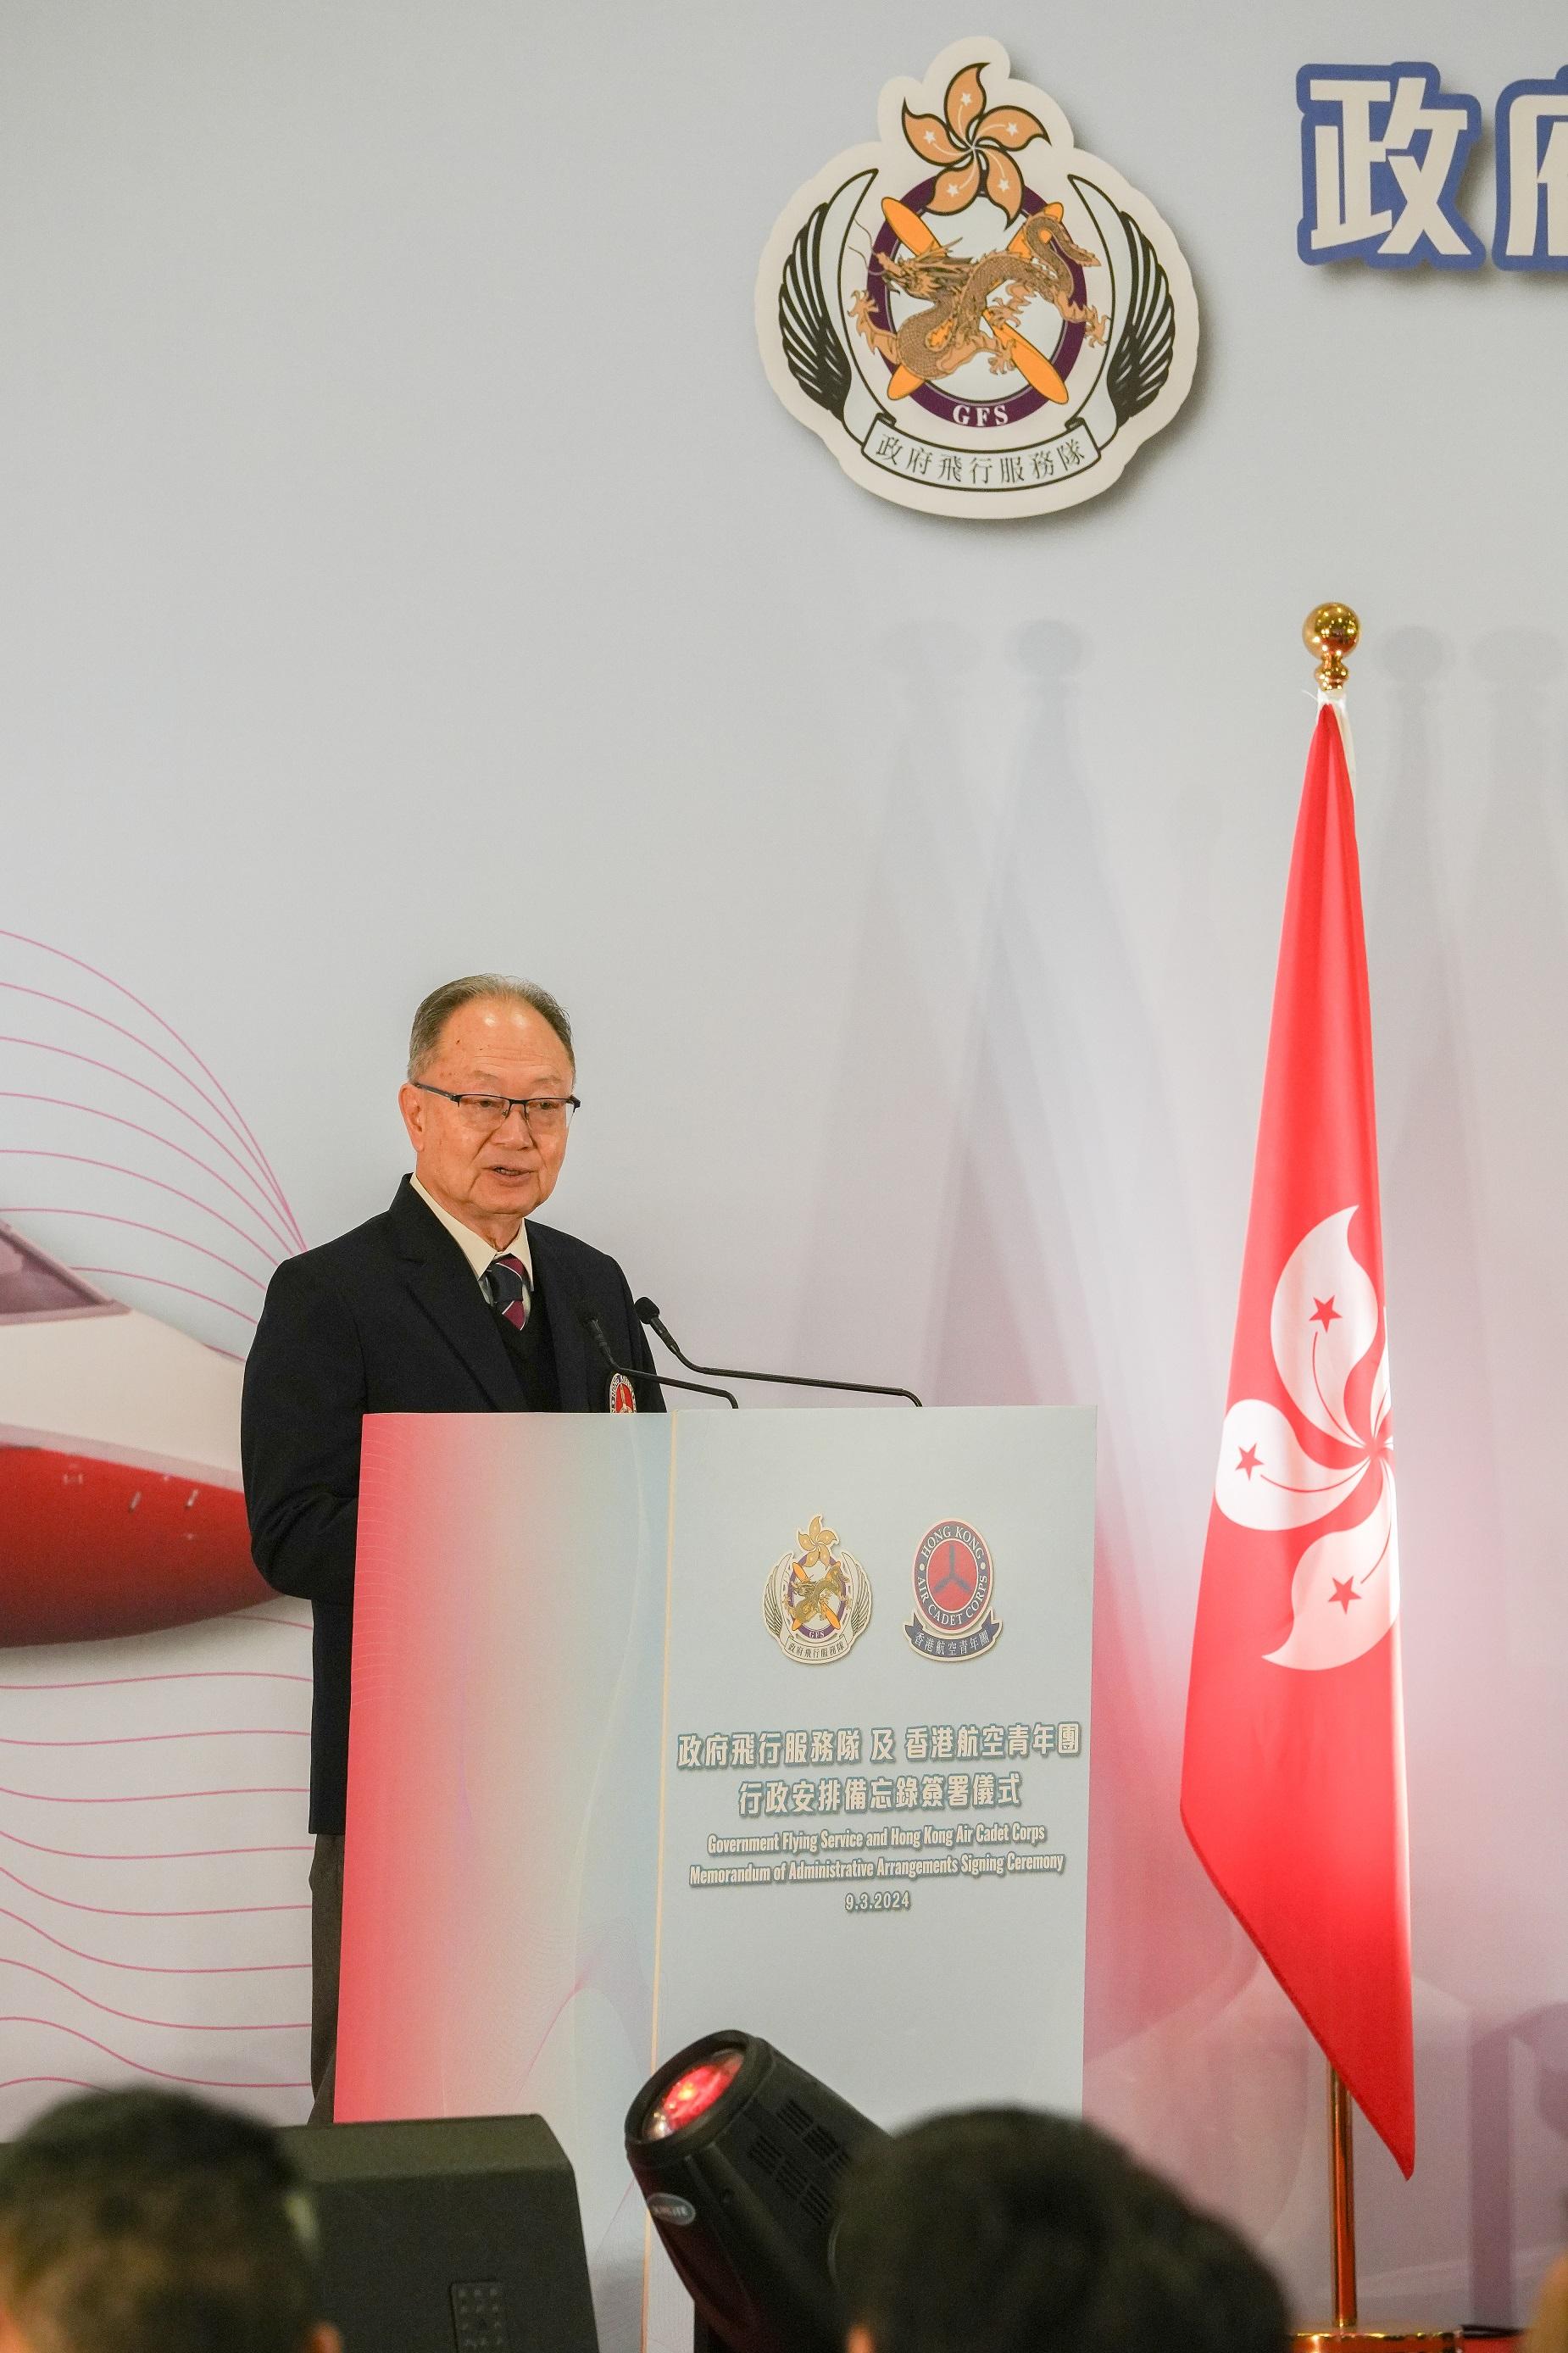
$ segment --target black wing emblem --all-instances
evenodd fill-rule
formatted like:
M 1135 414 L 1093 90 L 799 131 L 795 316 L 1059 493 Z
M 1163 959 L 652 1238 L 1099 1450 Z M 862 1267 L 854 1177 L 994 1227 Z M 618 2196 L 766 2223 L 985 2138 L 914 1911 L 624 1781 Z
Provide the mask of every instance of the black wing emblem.
M 1110 363 L 1108 380 L 1110 395 L 1119 427 L 1153 402 L 1169 375 L 1174 350 L 1175 315 L 1167 276 L 1149 238 L 1129 213 L 1120 213 L 1132 263 L 1126 308 L 1126 323 Z
M 850 364 L 834 324 L 822 281 L 822 241 L 828 201 L 816 206 L 796 236 L 784 266 L 779 291 L 778 315 L 781 341 L 791 373 L 807 397 L 841 421 L 851 385 Z

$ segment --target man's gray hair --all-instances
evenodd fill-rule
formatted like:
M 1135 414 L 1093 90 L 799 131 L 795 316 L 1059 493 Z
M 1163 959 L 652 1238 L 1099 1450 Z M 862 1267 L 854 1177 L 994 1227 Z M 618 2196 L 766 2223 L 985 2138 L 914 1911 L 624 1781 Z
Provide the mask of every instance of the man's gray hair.
M 544 1019 L 575 1062 L 571 1025 L 565 1010 L 553 996 L 535 983 L 495 972 L 468 976 L 441 985 L 424 998 L 415 1015 L 410 1036 L 408 1064 L 409 1080 L 416 1080 L 435 1057 L 449 1018 L 461 1008 L 479 999 L 501 999 L 529 1007 Z

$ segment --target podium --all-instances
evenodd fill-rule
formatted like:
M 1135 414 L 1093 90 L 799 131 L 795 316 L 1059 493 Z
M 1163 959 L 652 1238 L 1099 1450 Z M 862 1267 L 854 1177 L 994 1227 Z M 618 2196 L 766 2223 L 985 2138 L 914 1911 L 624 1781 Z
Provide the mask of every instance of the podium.
M 942 2106 L 1012 2100 L 1076 2110 L 1081 2089 L 1094 1431 L 1089 1409 L 892 1408 L 598 1416 L 381 1416 L 366 1419 L 359 1525 L 337 2108 L 340 2120 L 540 2112 L 574 2163 L 604 2346 L 689 2345 L 689 2306 L 645 2272 L 645 2226 L 620 2147 L 623 2114 L 658 2058 L 713 2027 L 758 2031 L 884 2125 Z

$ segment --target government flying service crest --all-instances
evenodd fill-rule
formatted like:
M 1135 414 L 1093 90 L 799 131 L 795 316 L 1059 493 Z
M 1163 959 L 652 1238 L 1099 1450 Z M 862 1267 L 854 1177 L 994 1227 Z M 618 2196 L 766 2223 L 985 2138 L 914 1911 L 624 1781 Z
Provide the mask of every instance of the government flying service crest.
M 838 1536 L 816 1514 L 805 1531 L 798 1531 L 795 1549 L 784 1553 L 769 1572 L 763 1591 L 763 1614 L 767 1628 L 787 1657 L 802 1664 L 829 1663 L 845 1656 L 869 1622 L 872 1606 L 871 1584 L 861 1564 L 840 1547 Z
M 823 438 L 848 476 L 877 494 L 931 512 L 989 517 L 1045 512 L 1093 497 L 1119 476 L 1134 450 L 1173 417 L 1191 385 L 1198 334 L 1192 278 L 1171 230 L 1152 206 L 1110 166 L 1074 146 L 1066 115 L 1046 93 L 1012 79 L 1007 52 L 992 38 L 952 45 L 921 82 L 897 79 L 880 95 L 878 142 L 846 152 L 797 193 L 776 223 L 758 275 L 756 322 L 769 379 L 788 409 Z

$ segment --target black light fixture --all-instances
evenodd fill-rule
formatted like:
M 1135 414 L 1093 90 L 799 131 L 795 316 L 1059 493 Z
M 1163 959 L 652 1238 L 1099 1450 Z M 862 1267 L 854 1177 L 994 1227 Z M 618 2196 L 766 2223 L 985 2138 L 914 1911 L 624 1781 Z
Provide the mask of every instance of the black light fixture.
M 730 2030 L 706 2035 L 679 2052 L 655 2074 L 633 2104 L 625 2125 L 627 2158 L 663 2243 L 695 2305 L 699 2332 L 738 2353 L 841 2353 L 842 2327 L 829 2258 L 841 2181 L 856 2152 L 882 2130 L 761 2038 Z

